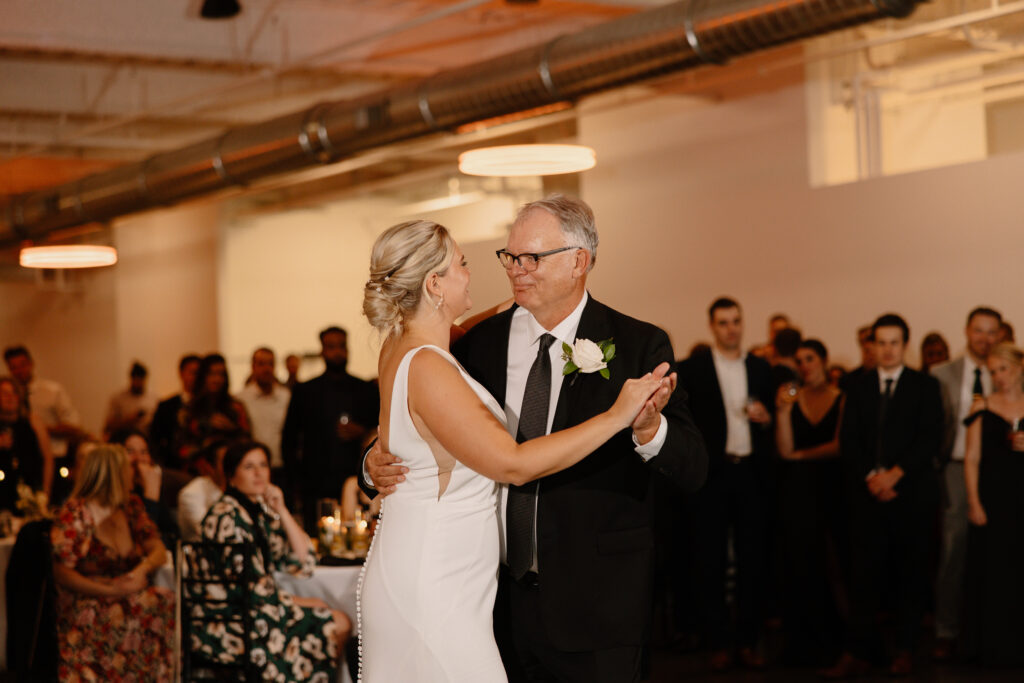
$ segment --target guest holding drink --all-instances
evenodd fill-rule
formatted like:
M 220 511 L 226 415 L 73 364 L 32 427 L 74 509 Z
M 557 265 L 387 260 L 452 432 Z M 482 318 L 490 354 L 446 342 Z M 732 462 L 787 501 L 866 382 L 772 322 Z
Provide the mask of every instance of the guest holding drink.
M 827 349 L 818 339 L 801 341 L 795 356 L 802 387 L 793 382 L 782 384 L 777 395 L 776 445 L 782 462 L 779 480 L 779 501 L 780 541 L 784 562 L 782 615 L 786 641 L 785 659 L 794 664 L 821 664 L 836 657 L 840 644 L 840 622 L 830 581 L 830 568 L 838 565 L 836 551 L 841 539 L 841 468 L 839 460 L 839 427 L 843 404 L 842 392 L 829 382 Z
M 988 363 L 994 390 L 991 396 L 976 401 L 971 414 L 964 422 L 968 425 L 964 472 L 971 525 L 969 551 L 972 599 L 968 600 L 975 646 L 983 664 L 999 666 L 1024 664 L 1024 628 L 1019 617 L 1024 611 L 1024 593 L 1020 591 L 1021 577 L 1024 573 L 1024 499 L 1021 495 L 1020 484 L 1024 479 L 1024 360 L 1024 353 L 1009 343 L 1000 343 L 989 352 Z
M 174 592 L 151 585 L 151 574 L 167 561 L 167 552 L 154 525 L 146 515 L 141 499 L 130 493 L 135 472 L 122 446 L 100 445 L 89 450 L 78 469 L 72 494 L 57 514 L 51 530 L 57 598 L 57 620 L 60 681 L 171 681 L 173 672 Z
M 223 495 L 210 509 L 202 523 L 202 539 L 220 543 L 253 543 L 256 549 L 253 564 L 256 580 L 252 590 L 254 603 L 251 660 L 263 669 L 263 679 L 277 681 L 326 681 L 332 675 L 340 649 L 352 629 L 345 613 L 330 610 L 321 600 L 293 596 L 278 589 L 273 576 L 273 571 L 287 571 L 294 574 L 310 575 L 316 562 L 311 542 L 287 509 L 281 490 L 270 483 L 269 451 L 265 445 L 244 441 L 229 448 L 223 458 L 222 467 L 228 486 Z M 211 624 L 202 638 L 201 650 L 229 662 L 240 634 L 236 625 Z

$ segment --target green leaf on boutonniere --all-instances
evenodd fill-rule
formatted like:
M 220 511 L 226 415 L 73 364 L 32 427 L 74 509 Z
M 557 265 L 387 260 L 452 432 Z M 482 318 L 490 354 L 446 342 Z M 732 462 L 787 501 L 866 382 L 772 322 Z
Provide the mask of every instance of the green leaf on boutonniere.
M 616 348 L 614 343 L 612 343 L 612 338 L 603 342 L 599 342 L 599 346 L 603 352 L 603 359 L 606 363 L 614 358 Z
M 604 369 L 599 370 L 599 374 L 605 379 L 610 379 L 610 371 L 606 368 L 602 368 Z
M 568 375 L 576 372 L 579 368 L 569 360 L 563 368 L 563 375 Z

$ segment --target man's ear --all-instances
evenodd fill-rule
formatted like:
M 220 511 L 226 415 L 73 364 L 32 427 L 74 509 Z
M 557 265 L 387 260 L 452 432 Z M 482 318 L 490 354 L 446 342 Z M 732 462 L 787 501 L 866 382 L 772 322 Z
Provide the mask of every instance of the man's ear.
M 591 253 L 586 249 L 580 248 L 575 250 L 575 263 L 573 271 L 573 277 L 577 278 L 585 276 L 588 272 L 591 261 Z

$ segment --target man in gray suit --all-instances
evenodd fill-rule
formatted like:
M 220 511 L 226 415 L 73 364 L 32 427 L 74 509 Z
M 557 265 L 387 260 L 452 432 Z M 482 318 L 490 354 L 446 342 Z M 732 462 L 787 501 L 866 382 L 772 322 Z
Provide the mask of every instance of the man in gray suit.
M 932 368 L 931 373 L 940 383 L 945 416 L 945 429 L 942 451 L 942 482 L 945 493 L 941 551 L 936 600 L 936 645 L 933 655 L 936 660 L 948 660 L 959 631 L 968 524 L 966 493 L 963 466 L 967 428 L 962 424 L 976 395 L 988 395 L 991 391 L 991 380 L 986 361 L 989 351 L 995 344 L 1002 319 L 1000 313 L 990 308 L 977 307 L 967 317 L 966 332 L 967 349 L 962 356 Z

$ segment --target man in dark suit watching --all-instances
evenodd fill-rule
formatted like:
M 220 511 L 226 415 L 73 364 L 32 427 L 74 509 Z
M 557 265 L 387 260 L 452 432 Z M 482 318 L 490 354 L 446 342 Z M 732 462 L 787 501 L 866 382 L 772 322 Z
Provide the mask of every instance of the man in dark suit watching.
M 887 314 L 877 318 L 873 326 L 877 367 L 860 375 L 849 387 L 840 434 L 840 447 L 846 481 L 851 528 L 850 609 L 847 649 L 834 666 L 821 673 L 827 678 L 837 679 L 866 674 L 872 661 L 881 655 L 881 638 L 876 621 L 882 595 L 894 595 L 896 615 L 895 655 L 890 664 L 890 675 L 907 676 L 913 673 L 913 652 L 929 590 L 927 563 L 937 500 L 937 484 L 934 468 L 942 438 L 943 410 L 937 380 L 903 364 L 910 330 L 899 315 Z
M 166 467 L 175 468 L 182 467 L 177 451 L 181 427 L 180 413 L 185 405 L 190 401 L 201 358 L 195 354 L 187 354 L 179 361 L 179 375 L 183 391 L 160 402 L 156 409 L 150 427 L 150 441 L 157 463 Z
M 723 297 L 714 301 L 709 308 L 709 326 L 714 339 L 712 349 L 692 355 L 679 366 L 679 383 L 689 396 L 694 418 L 705 440 L 709 455 L 709 476 L 704 488 L 692 497 L 688 514 L 694 565 L 694 592 L 711 651 L 710 668 L 719 672 L 731 666 L 734 645 L 744 666 L 760 668 L 765 664 L 756 650 L 765 575 L 766 530 L 764 521 L 770 498 L 770 477 L 772 450 L 772 415 L 767 406 L 774 405 L 774 390 L 770 366 L 765 360 L 741 351 L 743 323 L 740 305 L 732 299 Z M 732 625 L 725 594 L 727 546 L 731 531 L 736 562 L 736 626 Z
M 632 425 L 576 465 L 564 471 L 507 491 L 505 564 L 502 568 L 495 614 L 495 632 L 510 681 L 545 681 L 626 683 L 641 680 L 642 650 L 650 635 L 654 560 L 654 477 L 665 475 L 686 491 L 698 488 L 704 482 L 707 456 L 682 392 L 662 389 Z M 594 263 L 598 241 L 592 210 L 579 199 L 555 195 L 523 206 L 510 232 L 507 247 L 498 252 L 518 305 L 475 325 L 452 349 L 462 364 L 504 406 L 510 431 L 525 440 L 580 423 L 611 406 L 625 379 L 642 375 L 674 356 L 666 333 L 652 325 L 628 317 L 592 299 L 586 289 L 586 278 Z M 572 345 L 577 339 L 614 340 L 615 354 L 607 363 L 607 378 L 591 367 L 564 376 L 563 343 Z M 373 452 L 366 460 L 367 473 L 383 493 L 392 490 L 398 479 L 392 456 Z M 535 433 L 521 433 L 520 415 L 530 396 L 543 399 L 546 424 Z

